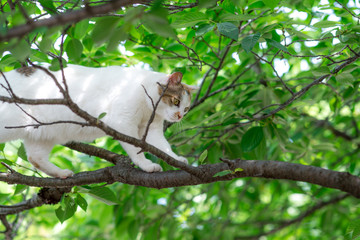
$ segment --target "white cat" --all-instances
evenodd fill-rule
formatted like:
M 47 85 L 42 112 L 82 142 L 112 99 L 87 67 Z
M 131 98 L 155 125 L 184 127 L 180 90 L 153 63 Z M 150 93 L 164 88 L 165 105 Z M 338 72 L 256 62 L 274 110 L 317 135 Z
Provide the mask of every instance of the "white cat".
M 70 65 L 64 69 L 67 84 L 71 99 L 81 108 L 96 118 L 103 113 L 107 113 L 101 120 L 111 127 L 124 134 L 141 139 L 154 108 L 152 104 L 157 102 L 163 92 L 164 87 L 169 84 L 156 110 L 156 114 L 148 132 L 146 141 L 178 160 L 187 164 L 187 159 L 176 155 L 163 135 L 163 121 L 179 122 L 190 108 L 191 93 L 198 88 L 181 83 L 182 74 L 177 72 L 170 75 L 132 68 L 127 68 L 115 66 L 102 68 L 92 68 L 74 65 Z M 55 144 L 64 144 L 71 141 L 91 141 L 106 134 L 97 128 L 66 123 L 41 126 L 36 128 L 28 125 L 37 124 L 34 118 L 43 123 L 50 123 L 58 121 L 84 121 L 64 105 L 32 105 L 20 104 L 21 108 L 13 103 L 0 102 L 0 143 L 18 139 L 23 139 L 29 161 L 35 167 L 53 177 L 66 178 L 73 175 L 72 171 L 65 169 L 61 169 L 48 161 L 48 155 Z M 31 99 L 44 99 L 63 98 L 53 79 L 42 70 L 27 67 L 9 72 L 3 73 L 15 95 L 22 98 Z M 134 163 L 146 172 L 155 172 L 163 170 L 160 166 L 145 158 L 144 153 L 139 153 L 140 149 L 124 142 L 120 142 Z M 8 86 L 4 78 L 0 74 L 0 96 L 12 97 L 4 87 Z M 59 82 L 63 85 L 61 71 L 52 72 Z M 21 128 L 5 128 L 14 126 L 26 126 Z

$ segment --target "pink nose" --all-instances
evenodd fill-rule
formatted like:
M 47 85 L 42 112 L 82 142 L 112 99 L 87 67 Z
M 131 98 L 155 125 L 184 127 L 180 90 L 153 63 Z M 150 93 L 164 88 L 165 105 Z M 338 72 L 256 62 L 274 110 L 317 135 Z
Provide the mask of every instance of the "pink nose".
M 181 113 L 180 112 L 176 112 L 176 114 L 175 114 L 178 119 L 181 119 L 182 117 Z

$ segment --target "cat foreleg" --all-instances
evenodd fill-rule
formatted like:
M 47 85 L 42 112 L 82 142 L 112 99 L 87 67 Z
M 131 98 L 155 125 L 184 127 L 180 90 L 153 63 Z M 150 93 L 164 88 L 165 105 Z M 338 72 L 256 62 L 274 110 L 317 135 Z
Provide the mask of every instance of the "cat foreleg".
M 173 152 L 170 145 L 164 136 L 162 130 L 162 128 L 155 128 L 149 130 L 148 135 L 146 141 L 158 148 L 162 151 L 164 152 L 175 159 L 186 164 L 188 164 L 188 160 L 185 157 L 179 156 Z
M 135 147 L 132 145 L 124 142 L 120 142 L 122 146 L 129 156 L 134 164 L 139 167 L 143 170 L 147 172 L 158 172 L 162 171 L 162 169 L 160 165 L 153 162 L 145 158 L 144 153 L 139 153 L 140 149 L 140 148 Z
M 67 169 L 62 169 L 51 163 L 48 159 L 50 153 L 52 149 L 55 144 L 49 142 L 41 141 L 36 141 L 26 140 L 25 139 L 24 144 L 27 154 L 29 162 L 36 168 L 40 170 L 50 176 L 64 179 L 73 175 L 73 172 Z

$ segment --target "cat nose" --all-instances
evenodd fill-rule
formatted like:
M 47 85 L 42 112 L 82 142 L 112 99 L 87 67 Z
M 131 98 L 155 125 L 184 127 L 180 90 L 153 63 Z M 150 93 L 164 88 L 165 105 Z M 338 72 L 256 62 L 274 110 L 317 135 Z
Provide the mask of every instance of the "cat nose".
M 182 116 L 180 112 L 176 112 L 175 115 L 179 120 L 183 117 Z

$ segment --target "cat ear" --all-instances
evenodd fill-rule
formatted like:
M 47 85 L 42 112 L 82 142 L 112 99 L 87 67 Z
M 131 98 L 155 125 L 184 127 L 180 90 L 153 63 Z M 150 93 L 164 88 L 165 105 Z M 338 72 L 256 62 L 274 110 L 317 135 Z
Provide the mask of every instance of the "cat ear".
M 170 85 L 179 85 L 181 82 L 183 75 L 181 72 L 174 72 L 176 73 L 172 73 L 168 78 L 168 81 Z
M 182 84 L 185 89 L 186 90 L 191 93 L 195 92 L 195 91 L 199 90 L 199 87 L 197 86 L 188 85 L 184 83 L 182 83 Z

